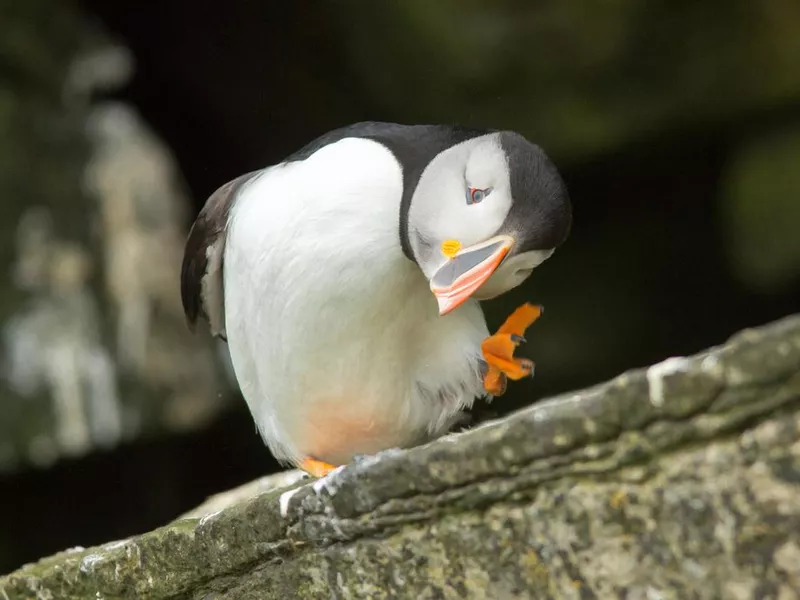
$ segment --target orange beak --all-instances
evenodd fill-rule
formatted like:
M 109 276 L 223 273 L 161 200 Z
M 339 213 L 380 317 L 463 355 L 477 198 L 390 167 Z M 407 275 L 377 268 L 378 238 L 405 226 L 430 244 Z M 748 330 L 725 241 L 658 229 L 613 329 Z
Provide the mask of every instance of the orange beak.
M 494 272 L 508 253 L 513 245 L 513 240 L 506 236 L 499 236 L 485 242 L 461 249 L 455 256 L 447 261 L 434 275 L 430 281 L 430 288 L 437 299 L 440 315 L 447 314 L 465 302 Z

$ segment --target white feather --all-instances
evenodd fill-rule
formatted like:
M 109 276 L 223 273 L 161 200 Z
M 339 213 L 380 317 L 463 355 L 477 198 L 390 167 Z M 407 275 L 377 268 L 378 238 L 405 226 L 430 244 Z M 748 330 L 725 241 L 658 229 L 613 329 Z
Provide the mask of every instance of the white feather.
M 489 334 L 478 302 L 470 300 L 447 316 L 439 317 L 436 302 L 420 269 L 401 253 L 398 222 L 402 182 L 401 166 L 384 146 L 368 140 L 350 138 L 326 146 L 304 161 L 271 167 L 247 185 L 232 208 L 225 251 L 224 285 L 226 329 L 232 362 L 242 392 L 265 441 L 277 458 L 293 462 L 309 456 L 335 464 L 347 463 L 354 454 L 370 454 L 389 447 L 413 444 L 429 433 L 438 434 L 483 391 L 478 365 L 481 341 Z

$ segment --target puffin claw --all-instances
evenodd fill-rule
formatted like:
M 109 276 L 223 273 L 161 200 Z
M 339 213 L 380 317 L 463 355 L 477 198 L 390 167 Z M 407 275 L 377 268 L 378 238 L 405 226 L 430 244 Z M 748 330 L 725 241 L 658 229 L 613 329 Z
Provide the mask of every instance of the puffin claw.
M 535 363 L 528 359 L 522 358 L 518 359 L 521 367 L 527 371 L 528 375 L 533 376 L 535 369 Z
M 478 367 L 481 378 L 485 378 L 487 374 L 489 371 L 489 364 L 483 359 L 479 359 L 478 362 Z
M 521 335 L 515 334 L 511 334 L 510 336 L 511 340 L 517 344 L 527 342 L 526 338 Z

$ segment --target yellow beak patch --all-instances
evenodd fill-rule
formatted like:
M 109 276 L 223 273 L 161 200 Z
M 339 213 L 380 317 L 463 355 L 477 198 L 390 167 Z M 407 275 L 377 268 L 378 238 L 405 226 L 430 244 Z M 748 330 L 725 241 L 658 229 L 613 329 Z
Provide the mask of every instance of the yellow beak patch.
M 458 253 L 461 248 L 461 243 L 457 240 L 453 239 L 449 239 L 442 242 L 441 248 L 442 254 L 451 259 Z

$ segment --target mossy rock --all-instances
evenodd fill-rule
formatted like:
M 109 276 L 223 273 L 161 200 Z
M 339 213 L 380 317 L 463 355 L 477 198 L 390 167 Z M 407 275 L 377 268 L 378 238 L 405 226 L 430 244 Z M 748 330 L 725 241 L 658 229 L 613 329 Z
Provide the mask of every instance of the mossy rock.
M 312 483 L 297 473 L 281 474 L 282 480 L 263 480 L 223 497 L 156 531 L 96 548 L 72 550 L 43 560 L 0 579 L 0 598 L 188 598 L 201 599 L 244 598 L 649 598 L 792 597 L 800 583 L 800 314 L 758 328 L 742 331 L 724 344 L 692 357 L 674 357 L 645 369 L 629 371 L 607 383 L 548 400 L 497 421 L 408 450 L 392 450 L 362 459 Z

